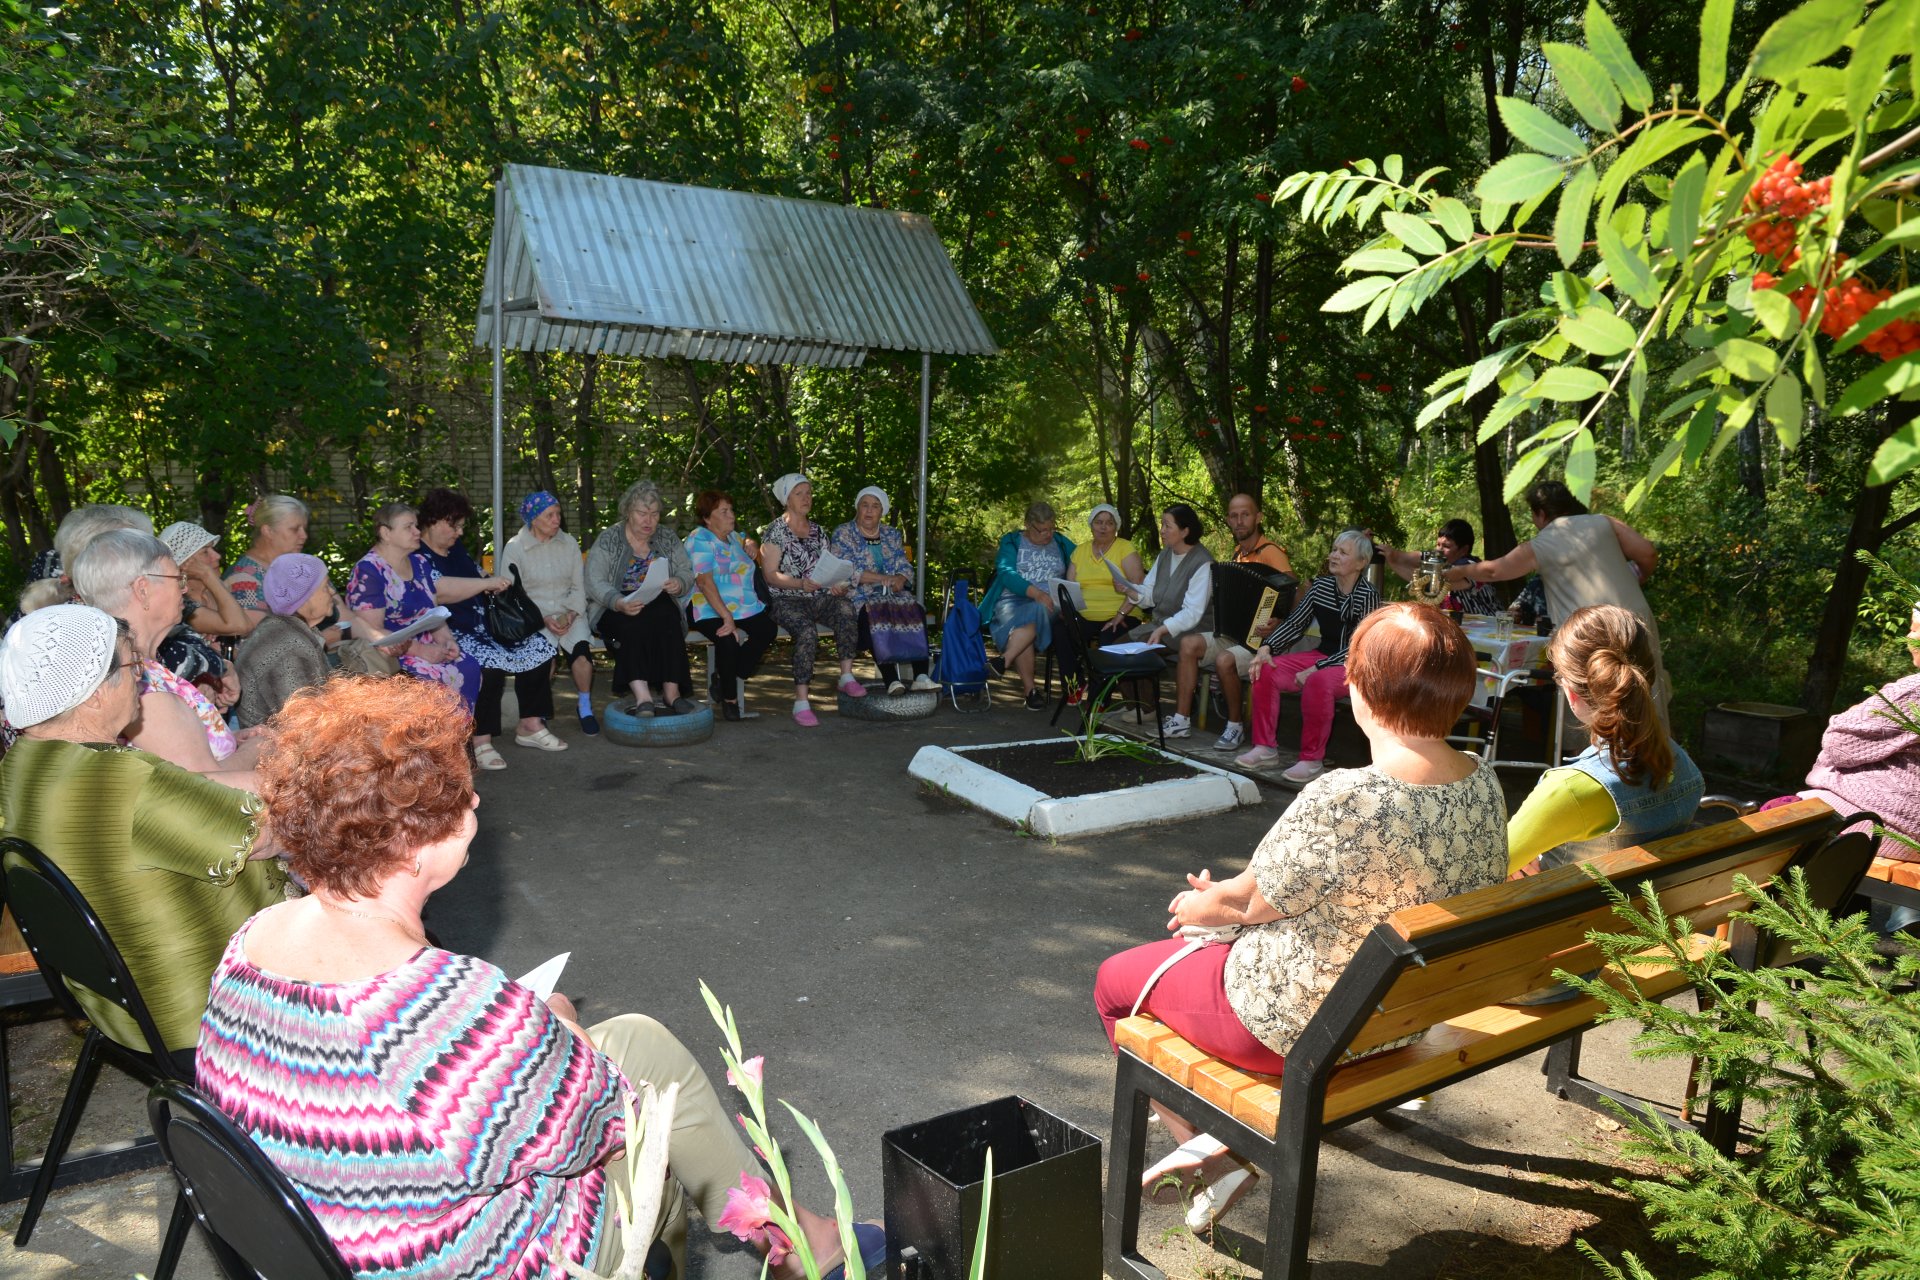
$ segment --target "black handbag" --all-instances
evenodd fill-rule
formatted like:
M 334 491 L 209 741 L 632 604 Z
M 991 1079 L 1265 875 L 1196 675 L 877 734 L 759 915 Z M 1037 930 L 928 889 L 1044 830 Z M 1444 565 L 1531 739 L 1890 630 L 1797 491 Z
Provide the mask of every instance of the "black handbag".
M 511 647 L 520 645 L 545 627 L 544 615 L 521 585 L 518 565 L 513 565 L 508 567 L 514 581 L 505 590 L 483 596 L 483 619 L 489 633 L 498 644 Z

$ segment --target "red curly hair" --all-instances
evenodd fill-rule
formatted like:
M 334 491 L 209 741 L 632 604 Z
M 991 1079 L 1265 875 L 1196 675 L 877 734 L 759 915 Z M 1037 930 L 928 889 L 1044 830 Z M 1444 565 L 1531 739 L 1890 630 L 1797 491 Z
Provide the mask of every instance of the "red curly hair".
M 459 697 L 437 682 L 409 678 L 341 677 L 296 693 L 270 721 L 271 737 L 256 770 L 271 832 L 287 851 L 290 869 L 309 886 L 342 897 L 369 897 L 389 874 L 412 862 L 416 850 L 455 834 L 472 804 L 472 775 L 465 747 L 471 724 Z

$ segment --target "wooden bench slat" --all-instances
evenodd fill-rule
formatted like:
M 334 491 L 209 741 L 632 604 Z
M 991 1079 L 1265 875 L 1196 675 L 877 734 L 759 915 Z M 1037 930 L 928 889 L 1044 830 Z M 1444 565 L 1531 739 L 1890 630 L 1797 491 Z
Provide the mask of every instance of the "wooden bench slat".
M 1884 857 L 1875 857 L 1867 874 L 1872 878 L 1914 889 L 1920 889 L 1920 863 L 1906 862 Z
M 1831 818 L 1832 810 L 1820 800 L 1806 800 L 1636 847 L 1620 850 L 1589 860 L 1601 872 L 1614 879 L 1736 845 L 1759 835 L 1774 838 L 1754 844 L 1751 855 L 1795 850 L 1806 842 L 1803 829 Z M 1502 916 L 1518 908 L 1581 890 L 1591 882 L 1577 864 L 1516 881 L 1507 881 L 1436 903 L 1423 904 L 1392 913 L 1387 922 L 1404 938 L 1412 942 L 1465 924 Z
M 1489 1005 L 1434 1025 L 1421 1042 L 1342 1066 L 1331 1079 L 1323 1115 L 1331 1124 L 1395 1097 L 1459 1075 L 1462 1070 L 1548 1041 L 1593 1021 L 1601 1002 L 1582 996 L 1553 1004 L 1536 1006 Z M 1182 1086 L 1269 1137 L 1276 1131 L 1283 1078 L 1244 1071 L 1213 1059 L 1153 1018 L 1140 1016 L 1122 1020 L 1116 1028 L 1116 1042 Z M 1657 998 L 1686 986 L 1684 976 L 1649 963 L 1630 966 L 1643 991 Z M 1724 945 L 1724 941 L 1696 934 L 1692 953 L 1696 958 Z M 1625 985 L 1616 972 L 1607 977 L 1616 987 Z

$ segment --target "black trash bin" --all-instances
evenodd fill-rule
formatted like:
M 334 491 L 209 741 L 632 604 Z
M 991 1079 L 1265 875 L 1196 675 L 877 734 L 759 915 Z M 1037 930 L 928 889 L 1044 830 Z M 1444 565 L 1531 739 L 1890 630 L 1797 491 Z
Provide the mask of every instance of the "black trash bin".
M 883 1139 L 884 1204 L 891 1275 L 906 1249 L 915 1252 L 906 1274 L 928 1280 L 965 1280 L 979 1220 L 986 1152 L 993 1150 L 994 1171 L 987 1244 L 986 1280 L 1101 1280 L 1101 1140 L 1022 1097 L 1010 1096 L 886 1132 Z

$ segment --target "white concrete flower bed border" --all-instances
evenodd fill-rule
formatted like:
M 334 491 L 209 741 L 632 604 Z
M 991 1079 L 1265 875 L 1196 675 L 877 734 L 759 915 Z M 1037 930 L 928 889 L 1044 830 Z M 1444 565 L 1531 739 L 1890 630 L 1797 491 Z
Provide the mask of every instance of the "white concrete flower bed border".
M 909 774 L 1007 822 L 1050 837 L 1094 835 L 1219 813 L 1260 802 L 1259 789 L 1252 779 L 1149 746 L 1155 754 L 1194 771 L 1190 776 L 1121 789 L 1057 798 L 1015 781 L 968 758 L 971 753 L 1050 743 L 1060 745 L 1064 756 L 1073 746 L 1065 737 L 977 745 L 956 749 L 930 745 L 920 749 L 909 765 Z

